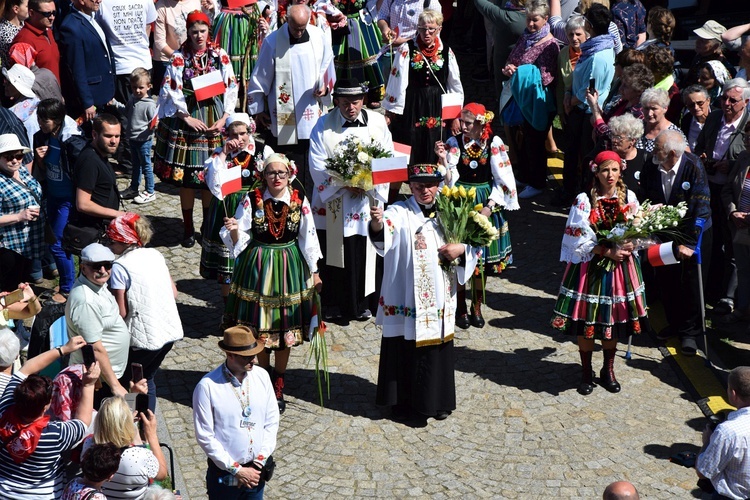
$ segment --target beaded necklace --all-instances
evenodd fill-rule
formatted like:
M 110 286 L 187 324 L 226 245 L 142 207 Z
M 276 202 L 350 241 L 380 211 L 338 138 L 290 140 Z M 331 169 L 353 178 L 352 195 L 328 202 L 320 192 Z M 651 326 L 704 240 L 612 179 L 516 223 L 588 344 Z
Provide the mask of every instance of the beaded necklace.
M 466 143 L 471 140 L 464 136 L 463 138 L 464 146 L 462 155 L 462 162 L 464 165 L 468 165 L 473 169 L 477 168 L 479 164 L 484 165 L 487 163 L 488 153 L 488 149 L 474 140 L 470 146 L 466 147 Z
M 283 204 L 282 210 L 278 213 L 273 209 L 273 203 L 270 199 L 265 205 L 265 214 L 268 221 L 268 227 L 269 231 L 274 238 L 278 240 L 283 236 L 286 224 L 289 207 L 287 204 Z

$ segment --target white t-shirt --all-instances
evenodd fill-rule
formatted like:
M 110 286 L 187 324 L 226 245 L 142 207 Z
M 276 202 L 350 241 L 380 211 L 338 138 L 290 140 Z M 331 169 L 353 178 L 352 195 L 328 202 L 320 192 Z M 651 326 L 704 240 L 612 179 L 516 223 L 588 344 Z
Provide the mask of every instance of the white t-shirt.
M 147 32 L 147 26 L 156 20 L 157 15 L 154 2 L 150 0 L 110 0 L 102 3 L 97 18 L 109 41 L 114 55 L 117 75 L 130 74 L 135 68 L 140 67 L 151 69 L 152 63 Z

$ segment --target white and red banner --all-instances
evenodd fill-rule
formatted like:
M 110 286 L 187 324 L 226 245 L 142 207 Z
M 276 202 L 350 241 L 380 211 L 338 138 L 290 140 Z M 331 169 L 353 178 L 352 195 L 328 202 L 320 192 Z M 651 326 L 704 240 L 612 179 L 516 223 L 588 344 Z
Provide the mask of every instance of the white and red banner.
M 192 78 L 191 82 L 195 93 L 196 101 L 202 101 L 222 94 L 225 92 L 226 86 L 224 82 L 220 71 L 216 70 L 203 75 Z
M 447 93 L 441 95 L 441 99 L 442 109 L 441 118 L 443 121 L 458 118 L 459 115 L 463 106 L 463 94 L 457 93 Z
M 373 184 L 379 184 L 395 182 L 403 182 L 408 180 L 407 164 L 408 160 L 406 156 L 401 155 L 387 158 L 374 158 L 372 161 L 372 172 Z
M 647 250 L 647 259 L 652 266 L 656 267 L 675 264 L 679 263 L 675 255 L 673 244 L 673 242 L 650 246 Z
M 216 158 L 214 162 L 208 161 L 205 180 L 210 192 L 217 198 L 222 200 L 228 195 L 241 190 L 242 186 L 242 167 L 224 168 L 216 168 Z

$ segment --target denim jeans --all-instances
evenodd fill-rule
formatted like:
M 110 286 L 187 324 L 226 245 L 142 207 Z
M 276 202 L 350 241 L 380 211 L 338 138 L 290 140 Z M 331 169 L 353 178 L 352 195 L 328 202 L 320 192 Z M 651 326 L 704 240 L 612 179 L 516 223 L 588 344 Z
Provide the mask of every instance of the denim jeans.
M 218 479 L 229 475 L 229 473 L 218 468 L 210 461 L 206 477 L 207 491 L 209 500 L 262 500 L 265 484 L 262 480 L 257 486 L 253 488 L 230 486 L 219 484 Z
M 150 194 L 154 194 L 154 179 L 153 168 L 151 158 L 151 153 L 153 142 L 153 138 L 146 141 L 142 141 L 130 140 L 132 155 L 131 159 L 133 168 L 132 173 L 132 178 L 130 188 L 137 192 L 139 189 L 142 174 L 145 178 L 145 183 L 146 191 Z
M 57 240 L 55 244 L 48 246 L 56 264 L 59 274 L 59 280 L 60 292 L 69 293 L 73 285 L 75 278 L 75 269 L 73 257 L 62 249 L 62 237 L 63 231 L 68 222 L 70 212 L 72 208 L 72 201 L 50 197 L 47 200 L 47 213 L 48 221 Z

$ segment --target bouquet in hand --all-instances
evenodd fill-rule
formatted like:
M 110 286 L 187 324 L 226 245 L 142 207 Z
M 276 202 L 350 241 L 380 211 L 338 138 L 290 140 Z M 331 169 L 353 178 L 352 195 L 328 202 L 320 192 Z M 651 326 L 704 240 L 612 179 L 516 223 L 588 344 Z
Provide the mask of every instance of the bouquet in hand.
M 480 213 L 482 206 L 475 203 L 476 189 L 471 187 L 468 191 L 462 186 L 450 188 L 445 185 L 436 199 L 437 209 L 437 219 L 445 238 L 448 243 L 459 243 L 468 244 L 475 247 L 486 247 L 490 242 L 499 238 L 499 232 L 492 224 L 487 217 Z
M 391 152 L 387 151 L 375 140 L 371 139 L 369 143 L 365 143 L 357 137 L 349 136 L 336 146 L 333 156 L 326 160 L 326 168 L 335 185 L 358 188 L 368 191 L 373 188 L 371 161 L 375 158 L 387 158 L 392 156 Z
M 589 218 L 592 229 L 596 235 L 599 244 L 610 247 L 617 247 L 629 243 L 634 243 L 634 250 L 647 248 L 661 241 L 668 240 L 680 241 L 681 235 L 677 229 L 687 212 L 687 202 L 681 202 L 675 206 L 659 204 L 653 205 L 647 199 L 639 208 L 636 203 L 629 203 L 620 207 L 618 199 L 612 199 L 600 199 L 592 209 Z M 610 272 L 614 267 L 614 262 L 610 259 L 601 259 L 597 264 Z

